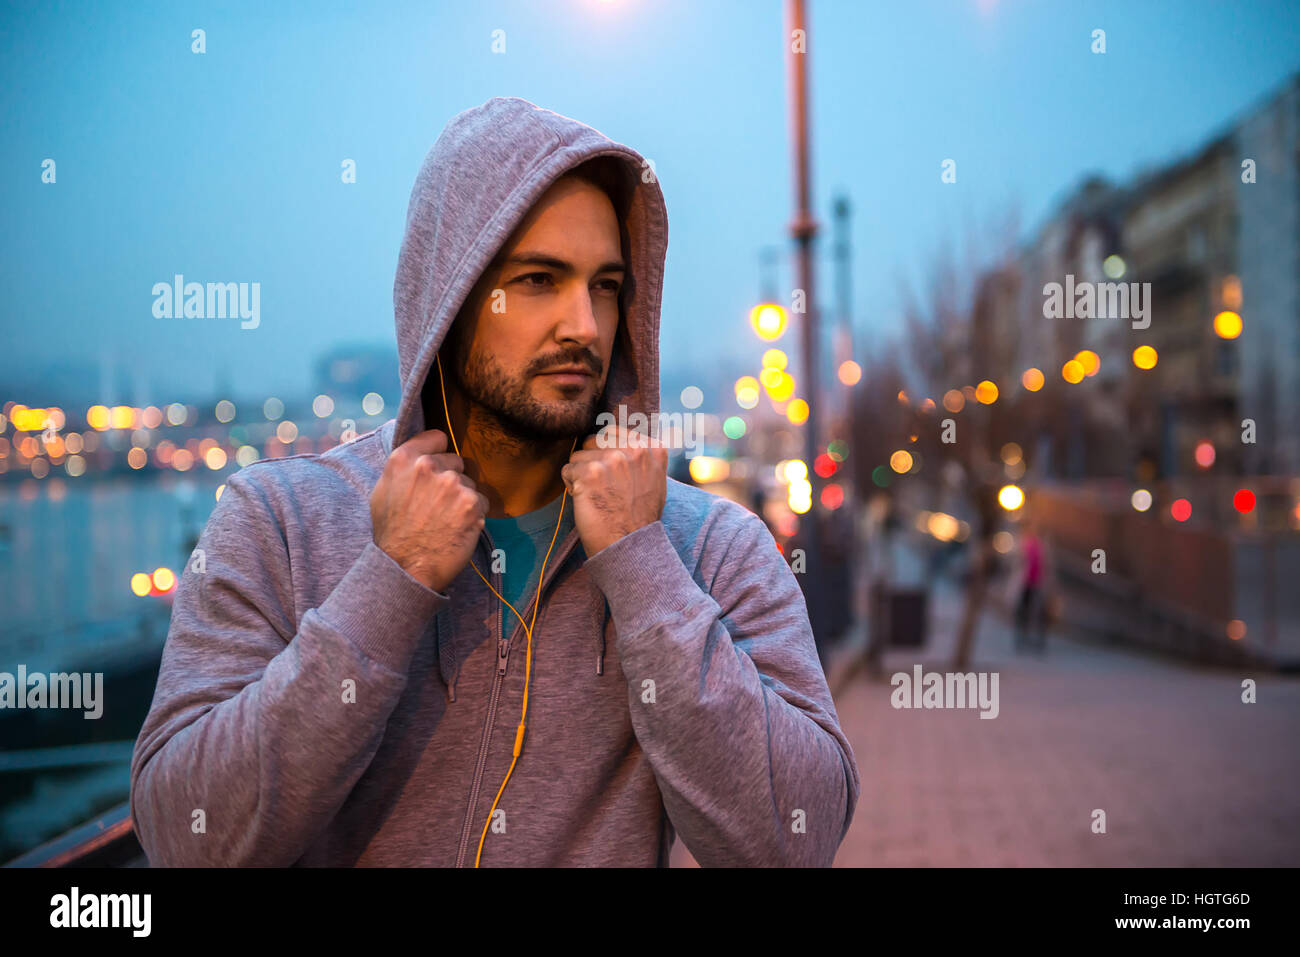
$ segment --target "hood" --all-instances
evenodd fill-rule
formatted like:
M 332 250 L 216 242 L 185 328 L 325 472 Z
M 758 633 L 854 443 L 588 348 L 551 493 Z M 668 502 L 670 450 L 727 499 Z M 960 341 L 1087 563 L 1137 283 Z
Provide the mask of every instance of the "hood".
M 616 411 L 619 404 L 648 415 L 659 411 L 659 332 L 661 293 L 667 242 L 667 214 L 662 192 L 644 156 L 587 125 L 514 97 L 497 97 L 459 114 L 449 122 L 425 158 L 412 190 L 394 287 L 395 323 L 402 393 L 392 436 L 393 449 L 425 428 L 421 392 L 440 345 L 478 279 L 537 200 L 564 172 L 596 156 L 609 155 L 620 159 L 630 187 L 630 204 L 622 224 L 628 245 L 629 271 L 624 280 L 623 331 L 606 380 L 604 410 Z

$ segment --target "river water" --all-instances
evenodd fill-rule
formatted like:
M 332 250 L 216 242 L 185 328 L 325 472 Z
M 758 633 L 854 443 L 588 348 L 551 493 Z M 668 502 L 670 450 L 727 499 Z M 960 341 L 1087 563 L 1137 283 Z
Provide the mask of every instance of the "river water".
M 0 671 L 15 675 L 20 664 L 29 672 L 89 671 L 112 668 L 156 669 L 170 613 L 169 596 L 137 596 L 130 587 L 133 574 L 167 568 L 178 575 L 188 559 L 192 544 L 212 511 L 221 479 L 217 474 L 146 473 L 116 477 L 27 479 L 0 483 Z M 128 798 L 130 745 L 139 725 L 85 720 L 80 710 L 0 712 L 0 864 Z M 110 713 L 144 715 L 152 693 L 147 673 L 125 686 L 132 701 L 109 697 Z

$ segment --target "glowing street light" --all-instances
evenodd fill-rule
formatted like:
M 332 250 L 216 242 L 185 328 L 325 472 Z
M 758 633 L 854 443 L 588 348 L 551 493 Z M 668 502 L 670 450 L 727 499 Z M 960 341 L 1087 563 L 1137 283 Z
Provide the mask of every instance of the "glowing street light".
M 1014 511 L 1020 508 L 1024 502 L 1024 497 L 1023 493 L 1019 487 L 1013 484 L 1009 484 L 1001 488 L 998 494 L 998 500 L 1001 506 L 1008 511 Z
M 770 303 L 762 303 L 752 308 L 749 316 L 751 324 L 759 338 L 765 341 L 776 341 L 784 332 L 787 324 L 788 316 L 787 312 L 780 304 Z
M 1214 321 L 1214 330 L 1219 337 L 1225 339 L 1236 339 L 1242 332 L 1242 318 L 1237 312 L 1226 310 L 1216 314 Z

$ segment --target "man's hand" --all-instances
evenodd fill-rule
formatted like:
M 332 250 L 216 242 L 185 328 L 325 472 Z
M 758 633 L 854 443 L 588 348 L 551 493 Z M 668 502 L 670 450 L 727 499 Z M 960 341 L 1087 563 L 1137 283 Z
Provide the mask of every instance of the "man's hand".
M 574 520 L 588 558 L 628 534 L 661 518 L 666 496 L 667 449 L 642 433 L 610 425 L 602 429 L 608 445 L 612 441 L 617 447 L 601 448 L 597 436 L 590 436 L 562 469 L 562 476 L 574 502 Z
M 465 475 L 461 457 L 446 453 L 447 437 L 440 430 L 429 430 L 415 435 L 392 452 L 369 500 L 374 542 L 412 577 L 429 588 L 441 592 L 458 576 L 471 558 L 488 510 L 488 499 L 476 490 L 475 483 Z

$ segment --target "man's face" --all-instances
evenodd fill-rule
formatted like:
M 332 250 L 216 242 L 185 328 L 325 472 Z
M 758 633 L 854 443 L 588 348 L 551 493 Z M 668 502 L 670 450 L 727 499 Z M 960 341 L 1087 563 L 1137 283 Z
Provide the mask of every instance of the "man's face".
M 612 205 L 603 190 L 575 178 L 561 178 L 542 196 L 482 275 L 450 333 L 453 376 L 465 397 L 492 414 L 509 434 L 527 440 L 555 440 L 590 432 L 603 394 L 619 322 L 619 293 L 624 277 L 618 222 Z

